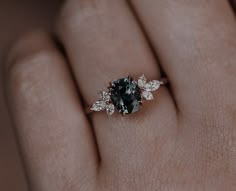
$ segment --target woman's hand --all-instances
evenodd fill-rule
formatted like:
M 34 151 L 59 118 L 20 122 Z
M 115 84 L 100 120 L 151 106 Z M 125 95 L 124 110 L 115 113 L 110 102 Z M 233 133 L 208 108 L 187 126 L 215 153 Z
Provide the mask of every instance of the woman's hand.
M 58 39 L 64 47 L 66 55 L 47 32 L 37 31 L 27 35 L 18 41 L 9 53 L 6 63 L 6 90 L 10 112 L 15 126 L 31 189 L 35 191 L 94 191 L 133 190 L 138 191 L 197 190 L 232 191 L 236 189 L 236 34 L 236 24 L 233 12 L 228 2 L 221 0 L 164 0 L 134 0 L 129 3 L 123 0 L 115 1 L 67 0 L 57 23 L 56 32 Z M 154 101 L 149 103 L 138 113 L 125 116 L 115 115 L 109 118 L 103 113 L 97 113 L 87 116 L 84 111 L 84 103 L 91 105 L 97 98 L 97 90 L 104 89 L 109 81 L 128 75 L 137 76 L 143 73 L 150 79 L 160 79 L 161 68 L 168 77 L 171 86 L 159 89 Z

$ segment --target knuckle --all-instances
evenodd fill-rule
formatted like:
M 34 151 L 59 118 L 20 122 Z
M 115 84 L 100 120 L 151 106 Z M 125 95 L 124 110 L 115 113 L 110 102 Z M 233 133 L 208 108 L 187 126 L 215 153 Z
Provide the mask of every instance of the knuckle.
M 48 50 L 41 50 L 36 52 L 35 52 L 25 55 L 21 55 L 17 56 L 17 55 L 13 58 L 7 69 L 8 76 L 11 77 L 17 77 L 17 78 L 22 80 L 35 77 L 35 74 L 40 68 L 46 70 L 45 66 L 46 67 L 47 67 L 46 63 L 50 63 L 49 62 L 51 56 L 51 52 L 48 52 Z
M 10 94 L 16 96 L 20 99 L 26 103 L 33 102 L 31 101 L 38 102 L 44 101 L 38 98 L 44 99 L 45 96 L 42 95 L 46 86 L 44 86 L 45 82 L 45 78 L 50 75 L 49 70 L 51 59 L 53 53 L 47 50 L 41 50 L 22 56 L 17 56 L 13 59 L 8 68 L 7 73 L 7 84 L 10 91 L 13 92 Z

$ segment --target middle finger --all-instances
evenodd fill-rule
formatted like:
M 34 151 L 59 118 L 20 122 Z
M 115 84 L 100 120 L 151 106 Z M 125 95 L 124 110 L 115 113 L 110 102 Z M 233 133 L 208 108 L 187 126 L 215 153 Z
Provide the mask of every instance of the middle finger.
M 204 118 L 205 115 L 214 114 L 210 109 L 220 110 L 223 102 L 233 105 L 235 92 L 235 73 L 236 69 L 235 64 L 236 51 L 235 46 L 236 42 L 235 38 L 236 32 L 235 17 L 227 0 L 163 0 L 133 0 L 132 3 L 137 13 L 144 25 L 150 39 L 151 39 L 163 67 L 169 78 L 172 85 L 173 91 L 179 110 L 184 115 L 195 116 L 196 114 Z

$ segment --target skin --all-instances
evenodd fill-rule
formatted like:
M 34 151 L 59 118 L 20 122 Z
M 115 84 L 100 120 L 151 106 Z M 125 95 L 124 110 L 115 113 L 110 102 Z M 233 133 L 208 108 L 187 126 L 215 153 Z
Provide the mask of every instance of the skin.
M 51 0 L 46 3 L 43 1 L 21 0 L 22 1 L 14 0 L 0 0 L 0 23 L 1 27 L 0 34 L 0 99 L 0 190 L 7 191 L 26 191 L 27 187 L 21 161 L 19 155 L 16 142 L 13 132 L 12 123 L 9 117 L 6 105 L 3 94 L 5 93 L 3 86 L 5 85 L 5 80 L 2 75 L 4 71 L 3 72 L 4 59 L 6 56 L 10 45 L 19 37 L 26 32 L 35 28 L 41 27 L 50 30 L 50 26 L 52 26 L 57 13 L 59 8 L 62 3 L 57 0 Z
M 236 189 L 236 96 L 236 25 L 234 13 L 228 2 L 220 0 L 175 0 L 149 0 L 113 1 L 71 0 L 64 3 L 63 8 L 55 23 L 55 35 L 64 48 L 65 55 L 48 32 L 39 30 L 27 34 L 18 40 L 9 51 L 5 65 L 6 95 L 9 109 L 21 150 L 31 191 L 68 190 L 94 191 L 133 190 L 168 191 L 223 190 L 232 191 Z M 93 103 L 98 97 L 95 91 L 104 89 L 109 81 L 123 77 L 129 74 L 136 78 L 143 73 L 150 79 L 159 79 L 165 73 L 169 80 L 169 86 L 161 88 L 155 95 L 156 99 L 152 102 L 147 102 L 139 113 L 123 117 L 117 114 L 109 118 L 102 112 L 87 116 L 84 112 L 84 105 Z

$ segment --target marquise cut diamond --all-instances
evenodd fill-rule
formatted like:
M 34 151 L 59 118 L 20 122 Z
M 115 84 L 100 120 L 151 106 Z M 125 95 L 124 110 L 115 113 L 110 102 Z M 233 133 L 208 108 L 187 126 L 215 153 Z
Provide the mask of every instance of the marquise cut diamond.
M 153 100 L 154 98 L 153 99 L 153 94 L 151 92 L 147 91 L 143 91 L 142 93 L 142 97 L 146 99 L 147 100 Z
M 154 81 L 150 81 L 150 82 L 145 84 L 144 89 L 147 91 L 155 91 L 159 88 L 161 84 L 160 85 L 160 81 L 156 80 L 152 80 Z
M 106 107 L 106 102 L 102 100 L 98 101 L 96 101 L 92 106 L 91 110 L 96 111 L 101 111 L 105 109 Z
M 146 78 L 143 74 L 138 80 L 138 85 L 140 88 L 144 88 L 146 83 Z
M 107 105 L 106 106 L 106 111 L 109 117 L 111 115 L 115 112 L 115 106 L 113 104 L 109 104 Z

